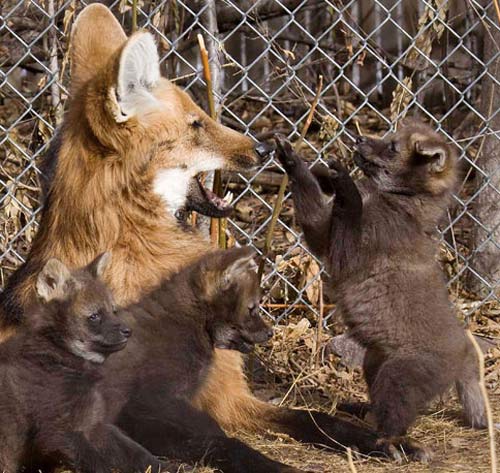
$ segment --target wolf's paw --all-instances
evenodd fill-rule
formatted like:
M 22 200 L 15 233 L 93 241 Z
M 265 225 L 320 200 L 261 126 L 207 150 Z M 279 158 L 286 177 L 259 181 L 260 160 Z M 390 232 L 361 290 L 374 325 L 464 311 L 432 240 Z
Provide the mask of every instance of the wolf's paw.
M 432 450 L 428 447 L 426 447 L 419 443 L 415 441 L 410 439 L 406 439 L 400 444 L 400 448 L 403 452 L 406 457 L 410 460 L 416 461 L 427 464 L 431 462 L 433 458 L 434 454 Z
M 430 463 L 433 457 L 433 451 L 429 448 L 424 446 L 418 442 L 408 438 L 394 438 L 390 439 L 384 438 L 378 441 L 378 445 L 383 452 L 390 458 L 399 464 L 409 461 L 417 461 L 423 463 Z
M 295 153 L 290 143 L 284 136 L 280 134 L 275 134 L 276 149 L 277 157 L 283 167 L 288 174 L 293 173 L 297 166 L 301 161 L 299 156 Z

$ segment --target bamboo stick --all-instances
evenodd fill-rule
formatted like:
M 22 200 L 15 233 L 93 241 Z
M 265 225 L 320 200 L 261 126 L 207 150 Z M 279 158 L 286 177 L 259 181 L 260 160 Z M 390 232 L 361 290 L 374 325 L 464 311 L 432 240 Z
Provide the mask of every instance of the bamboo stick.
M 138 31 L 137 30 L 137 12 L 138 4 L 137 0 L 132 0 L 132 7 L 131 11 L 132 19 L 132 32 Z
M 208 53 L 203 36 L 199 33 L 197 36 L 206 84 L 207 90 L 207 95 L 210 117 L 217 121 L 217 112 L 214 99 L 212 75 L 209 63 L 209 58 Z M 210 234 L 212 243 L 219 246 L 221 248 L 227 248 L 226 234 L 225 230 L 227 226 L 225 219 L 220 219 L 212 218 L 210 222 Z M 222 197 L 222 180 L 221 171 L 217 170 L 214 174 L 213 186 L 213 190 L 218 196 Z

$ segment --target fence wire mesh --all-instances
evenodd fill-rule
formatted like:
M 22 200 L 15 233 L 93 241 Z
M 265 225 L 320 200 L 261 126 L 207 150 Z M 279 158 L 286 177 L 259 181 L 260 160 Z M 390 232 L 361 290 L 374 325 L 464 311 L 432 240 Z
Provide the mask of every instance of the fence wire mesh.
M 440 230 L 442 244 L 440 259 L 449 278 L 450 292 L 469 301 L 460 305 L 466 315 L 498 300 L 500 272 L 500 151 L 496 151 L 500 118 L 497 113 L 500 97 L 498 77 L 500 29 L 493 2 L 430 0 L 321 1 L 277 0 L 206 0 L 138 0 L 137 25 L 155 33 L 165 75 L 190 91 L 201 104 L 205 102 L 205 87 L 196 36 L 200 31 L 218 59 L 213 67 L 218 102 L 223 122 L 259 138 L 279 130 L 294 140 L 301 135 L 321 74 L 324 80 L 313 122 L 300 148 L 301 154 L 313 164 L 335 154 L 354 169 L 349 158 L 354 133 L 384 135 L 406 116 L 418 116 L 434 126 L 459 148 L 463 172 L 463 182 Z M 86 3 L 78 0 L 3 0 L 0 7 L 0 224 L 0 283 L 22 262 L 37 229 L 40 207 L 39 186 L 40 162 L 61 116 L 68 93 L 69 32 L 76 16 Z M 273 236 L 272 251 L 268 254 L 265 277 L 266 297 L 263 310 L 277 320 L 296 310 L 306 310 L 311 320 L 320 315 L 320 267 L 308 252 L 295 225 L 288 193 Z M 236 192 L 236 213 L 228 222 L 228 232 L 239 242 L 250 243 L 262 250 L 281 178 L 281 167 L 272 158 L 258 172 L 225 182 Z M 132 29 L 132 1 L 106 2 L 129 33 Z M 327 304 L 324 321 L 330 316 Z

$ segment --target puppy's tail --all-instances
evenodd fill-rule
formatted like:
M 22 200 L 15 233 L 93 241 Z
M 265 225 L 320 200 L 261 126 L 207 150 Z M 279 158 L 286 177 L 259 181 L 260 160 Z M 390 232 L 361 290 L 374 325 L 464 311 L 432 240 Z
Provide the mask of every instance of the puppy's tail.
M 480 429 L 488 427 L 487 410 L 485 396 L 482 389 L 481 384 L 480 364 L 478 358 L 482 353 L 477 353 L 471 340 L 468 355 L 465 362 L 461 376 L 456 382 L 456 386 L 459 399 L 463 407 L 464 414 L 464 418 L 467 424 L 474 428 Z
M 484 398 L 480 387 L 479 380 L 474 377 L 469 377 L 467 380 L 465 377 L 456 382 L 457 392 L 464 411 L 464 418 L 467 424 L 474 428 L 481 429 L 487 427 L 487 422 Z

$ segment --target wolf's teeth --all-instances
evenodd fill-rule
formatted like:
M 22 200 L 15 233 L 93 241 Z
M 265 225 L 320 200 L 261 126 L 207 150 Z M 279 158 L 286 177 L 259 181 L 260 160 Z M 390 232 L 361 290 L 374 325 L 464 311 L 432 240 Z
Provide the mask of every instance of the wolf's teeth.
M 230 190 L 224 197 L 223 199 L 226 205 L 230 205 L 232 203 L 234 196 L 232 192 Z

